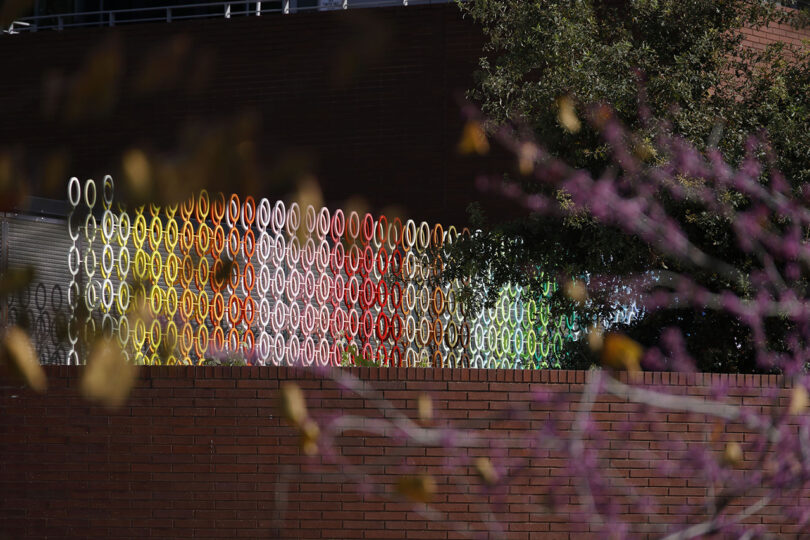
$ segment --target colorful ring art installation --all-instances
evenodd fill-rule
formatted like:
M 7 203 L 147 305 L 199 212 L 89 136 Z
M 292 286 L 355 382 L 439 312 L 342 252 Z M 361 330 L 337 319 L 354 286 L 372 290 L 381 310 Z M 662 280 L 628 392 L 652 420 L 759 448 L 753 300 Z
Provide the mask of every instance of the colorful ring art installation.
M 73 313 L 69 331 L 68 363 L 83 363 L 79 327 L 90 335 L 100 332 L 117 339 L 133 362 L 153 364 L 198 364 L 210 358 L 239 355 L 252 364 L 296 365 L 340 365 L 360 358 L 385 366 L 487 367 L 548 368 L 566 340 L 577 339 L 580 333 L 575 315 L 552 318 L 548 305 L 518 286 L 503 289 L 494 308 L 470 315 L 458 299 L 458 286 L 435 286 L 432 277 L 441 270 L 441 257 L 429 258 L 428 251 L 434 247 L 438 252 L 469 231 L 352 212 L 309 207 L 202 191 L 176 207 L 151 205 L 133 211 L 114 204 L 114 180 L 108 175 L 99 186 L 92 180 L 71 179 L 68 186 L 70 247 L 67 260 L 72 278 L 66 294 Z M 548 282 L 541 293 L 550 295 L 555 284 Z

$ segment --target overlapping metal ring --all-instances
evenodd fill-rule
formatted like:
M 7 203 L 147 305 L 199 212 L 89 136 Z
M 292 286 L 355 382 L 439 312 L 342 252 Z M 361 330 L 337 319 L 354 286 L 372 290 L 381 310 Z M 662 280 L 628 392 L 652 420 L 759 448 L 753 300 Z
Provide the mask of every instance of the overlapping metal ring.
M 536 300 L 539 296 L 517 287 L 504 288 L 495 307 L 478 314 L 467 313 L 457 298 L 458 285 L 434 286 L 431 277 L 441 270 L 441 258 L 428 258 L 429 248 L 441 250 L 469 231 L 364 214 L 309 207 L 203 191 L 178 206 L 151 206 L 130 210 L 114 205 L 113 179 L 107 175 L 102 184 L 71 178 L 67 192 L 72 211 L 68 224 L 72 242 L 67 259 L 72 277 L 68 293 L 73 315 L 68 363 L 84 362 L 77 329 L 116 337 L 133 362 L 160 364 L 197 364 L 214 357 L 240 356 L 255 364 L 296 365 L 341 365 L 360 357 L 384 366 L 504 367 L 541 368 L 551 366 L 564 341 L 580 335 L 575 316 L 552 318 L 547 303 Z M 554 285 L 548 282 L 541 293 L 549 295 Z

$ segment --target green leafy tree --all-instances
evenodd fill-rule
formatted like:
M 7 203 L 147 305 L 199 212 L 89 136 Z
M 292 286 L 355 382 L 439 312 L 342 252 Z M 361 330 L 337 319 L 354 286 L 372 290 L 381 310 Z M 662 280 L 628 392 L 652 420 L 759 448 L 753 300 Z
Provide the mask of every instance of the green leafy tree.
M 651 142 L 661 133 L 681 135 L 699 149 L 719 148 L 728 162 L 736 165 L 745 155 L 749 136 L 765 134 L 771 145 L 759 153 L 797 189 L 810 180 L 810 47 L 778 43 L 758 51 L 744 46 L 745 30 L 778 23 L 806 26 L 803 13 L 768 3 L 743 0 L 576 0 L 562 1 L 472 0 L 459 7 L 481 25 L 488 40 L 470 97 L 489 119 L 488 132 L 508 124 L 517 126 L 566 163 L 599 177 L 618 162 L 600 131 L 601 104 L 609 104 L 614 113 L 635 135 L 630 147 L 641 161 L 657 166 L 670 157 L 657 155 Z M 474 310 L 491 301 L 504 283 L 532 284 L 552 276 L 562 279 L 588 275 L 621 277 L 657 270 L 685 271 L 684 262 L 671 260 L 645 244 L 591 219 L 586 209 L 564 219 L 528 214 L 507 223 L 489 224 L 478 206 L 471 209 L 471 219 L 483 232 L 453 247 L 447 258 L 446 278 L 468 278 L 465 298 Z M 700 353 L 700 369 L 712 371 L 757 371 L 748 330 L 732 319 L 710 311 L 668 310 L 638 321 L 627 331 L 643 343 L 655 341 L 663 328 L 674 325 L 683 328 L 689 348 Z M 664 202 L 701 249 L 733 263 L 738 270 L 738 279 L 706 271 L 699 272 L 699 281 L 712 290 L 729 289 L 745 295 L 752 256 L 737 248 L 729 219 L 683 203 Z M 602 286 L 603 296 L 591 294 L 588 303 L 576 305 L 568 287 L 560 287 L 552 299 L 556 310 L 577 309 L 585 325 L 608 315 L 612 307 L 611 286 Z M 507 172 L 505 181 L 518 182 L 527 191 L 543 189 L 533 176 L 530 156 L 517 156 L 515 169 Z M 570 368 L 591 362 L 581 343 L 571 343 L 566 357 Z M 769 337 L 777 348 L 786 325 L 775 319 Z M 726 195 L 738 208 L 746 207 L 746 197 L 730 192 Z M 686 187 L 700 188 L 700 179 L 680 178 Z M 562 208 L 569 204 L 565 192 L 555 194 Z M 579 120 L 589 114 L 590 123 Z

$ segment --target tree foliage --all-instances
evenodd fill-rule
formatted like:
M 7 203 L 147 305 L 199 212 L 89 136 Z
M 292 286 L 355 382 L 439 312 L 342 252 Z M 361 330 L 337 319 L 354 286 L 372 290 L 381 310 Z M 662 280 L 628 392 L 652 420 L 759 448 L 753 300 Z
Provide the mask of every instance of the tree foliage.
M 475 84 L 468 96 L 481 107 L 490 133 L 504 125 L 516 126 L 527 139 L 541 142 L 551 155 L 596 177 L 622 164 L 601 133 L 604 109 L 593 104 L 608 103 L 617 119 L 633 133 L 629 151 L 646 166 L 658 166 L 668 158 L 657 153 L 652 142 L 659 134 L 682 136 L 701 152 L 717 148 L 732 166 L 744 160 L 750 135 L 766 136 L 770 144 L 759 149 L 758 156 L 783 173 L 795 190 L 810 178 L 810 47 L 779 43 L 756 51 L 744 45 L 745 31 L 775 23 L 802 25 L 798 12 L 767 3 L 738 0 L 662 0 L 521 2 L 514 0 L 475 0 L 460 4 L 462 11 L 482 25 L 487 41 Z M 587 208 L 561 219 L 537 214 L 522 215 L 508 223 L 490 224 L 479 208 L 473 208 L 471 219 L 482 232 L 455 247 L 445 276 L 452 279 L 471 275 L 466 293 L 473 310 L 483 305 L 506 283 L 530 284 L 542 272 L 562 280 L 589 275 L 616 276 L 663 270 L 684 271 L 683 263 L 592 218 Z M 654 342 L 663 327 L 675 324 L 684 330 L 690 350 L 701 351 L 700 368 L 713 371 L 756 371 L 749 330 L 733 319 L 709 312 L 672 309 L 639 320 L 630 331 L 640 342 Z M 738 249 L 729 219 L 686 200 L 661 200 L 700 249 L 730 263 L 744 274 L 752 266 L 752 255 Z M 535 178 L 528 144 L 504 178 L 527 192 L 548 194 L 550 188 Z M 728 289 L 745 296 L 749 288 L 745 279 L 730 281 L 728 277 L 704 268 L 695 277 L 711 291 Z M 603 319 L 613 306 L 609 297 L 578 308 L 583 321 Z M 729 188 L 724 194 L 735 209 L 745 209 L 749 199 Z M 778 346 L 787 328 L 777 323 L 770 325 L 769 338 Z M 553 300 L 557 310 L 572 309 L 562 286 Z M 678 177 L 685 189 L 700 189 L 701 179 Z M 553 193 L 562 208 L 571 204 L 567 193 Z M 571 349 L 569 358 L 584 358 Z M 583 115 L 591 115 L 590 122 L 579 122 Z

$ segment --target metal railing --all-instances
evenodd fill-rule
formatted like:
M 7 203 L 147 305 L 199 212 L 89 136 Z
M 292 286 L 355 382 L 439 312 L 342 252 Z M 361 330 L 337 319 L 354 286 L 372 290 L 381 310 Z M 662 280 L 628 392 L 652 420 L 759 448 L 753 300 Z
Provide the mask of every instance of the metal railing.
M 170 23 L 176 21 L 199 19 L 259 16 L 270 14 L 288 14 L 311 11 L 320 11 L 361 8 L 400 6 L 448 3 L 453 0 L 273 0 L 271 1 L 250 1 L 206 2 L 190 4 L 178 4 L 156 7 L 117 9 L 38 15 L 20 18 L 1 30 L 3 34 L 15 34 L 45 30 L 55 30 L 60 31 L 71 28 L 108 27 L 134 23 L 157 22 Z

